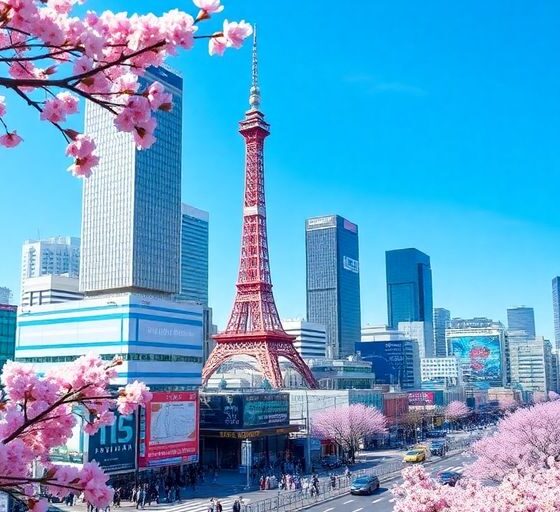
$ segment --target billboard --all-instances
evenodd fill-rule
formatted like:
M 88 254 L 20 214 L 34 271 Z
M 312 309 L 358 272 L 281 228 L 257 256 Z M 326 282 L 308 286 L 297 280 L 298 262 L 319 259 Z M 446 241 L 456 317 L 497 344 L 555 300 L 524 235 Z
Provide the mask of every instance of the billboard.
M 452 354 L 459 358 L 460 364 L 464 374 L 464 379 L 465 383 L 469 383 L 479 388 L 485 388 L 503 385 L 503 370 L 502 365 L 500 335 L 479 335 L 477 336 L 463 336 L 450 338 Z
M 268 394 L 257 394 L 244 396 L 243 419 L 243 428 L 260 428 L 280 426 L 289 424 L 289 395 L 286 393 L 278 393 Z
M 408 393 L 408 402 L 410 406 L 431 406 L 435 405 L 435 393 L 432 391 L 412 391 Z
M 198 421 L 199 417 L 198 392 L 154 392 L 151 401 L 141 413 L 139 466 L 144 467 L 175 465 L 198 461 L 199 443 Z
M 128 416 L 122 416 L 115 410 L 115 421 L 112 425 L 101 427 L 97 433 L 87 438 L 87 461 L 96 461 L 107 474 L 136 470 L 137 436 L 137 418 L 136 413 Z
M 285 393 L 256 393 L 251 395 L 237 394 L 202 394 L 201 399 L 201 406 L 200 419 L 201 427 L 205 429 L 218 430 L 255 429 L 285 426 L 289 425 L 289 395 Z

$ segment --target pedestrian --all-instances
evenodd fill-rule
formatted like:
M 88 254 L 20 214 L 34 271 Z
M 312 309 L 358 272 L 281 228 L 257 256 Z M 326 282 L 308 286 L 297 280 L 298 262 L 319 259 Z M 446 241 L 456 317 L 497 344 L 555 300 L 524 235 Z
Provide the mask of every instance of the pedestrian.
M 265 478 L 263 474 L 260 479 L 259 486 L 260 486 L 260 490 L 263 491 L 265 490 Z
M 331 484 L 331 488 L 334 490 L 336 487 L 336 478 L 332 472 L 330 478 Z
M 350 471 L 348 466 L 345 466 L 344 476 L 347 478 L 351 477 L 350 476 Z
M 236 499 L 233 504 L 232 508 L 232 512 L 241 512 L 241 504 L 239 500 L 240 499 Z
M 207 509 L 207 512 L 216 512 L 215 509 L 215 505 L 214 498 L 211 498 Z
M 217 501 L 216 503 L 215 512 L 223 512 L 223 508 L 222 505 L 220 501 Z

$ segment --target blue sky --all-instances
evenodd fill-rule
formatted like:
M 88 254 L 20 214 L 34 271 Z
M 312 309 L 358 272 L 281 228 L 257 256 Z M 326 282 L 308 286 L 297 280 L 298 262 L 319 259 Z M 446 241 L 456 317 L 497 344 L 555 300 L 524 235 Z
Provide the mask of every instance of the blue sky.
M 304 219 L 310 216 L 337 212 L 359 225 L 363 324 L 386 322 L 384 250 L 413 246 L 431 255 L 435 305 L 449 308 L 454 316 L 487 316 L 504 320 L 508 305 L 525 304 L 535 307 L 538 333 L 552 336 L 551 278 L 560 273 L 559 151 L 560 88 L 558 23 L 560 4 L 554 1 L 528 2 L 419 2 L 391 0 L 365 2 L 228 0 L 223 14 L 230 19 L 245 19 L 259 24 L 262 107 L 273 129 L 266 146 L 267 193 L 272 275 L 280 314 L 285 317 L 305 316 Z M 170 61 L 185 77 L 183 176 L 183 200 L 211 212 L 210 299 L 221 328 L 231 308 L 238 265 L 244 149 L 236 127 L 247 106 L 250 66 L 250 46 L 210 59 L 204 44 Z M 0 216 L 2 220 L 0 252 L 0 284 L 19 289 L 20 245 L 25 238 L 80 234 L 81 183 L 67 173 L 62 138 L 22 105 L 11 102 L 9 119 L 26 141 L 16 150 L 0 150 Z M 88 8 L 122 10 L 131 4 L 122 0 L 89 0 Z M 135 1 L 138 12 L 176 7 L 174 1 Z M 211 32 L 219 23 L 218 18 L 206 27 Z

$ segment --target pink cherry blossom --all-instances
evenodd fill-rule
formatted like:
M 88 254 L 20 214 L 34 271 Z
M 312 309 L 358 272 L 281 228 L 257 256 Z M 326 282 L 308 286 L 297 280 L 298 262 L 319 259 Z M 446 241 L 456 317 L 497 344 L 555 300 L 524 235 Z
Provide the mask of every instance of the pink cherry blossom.
M 368 436 L 386 431 L 386 418 L 380 411 L 373 407 L 368 407 L 361 404 L 354 404 L 352 405 L 332 408 L 328 408 L 315 414 L 311 420 L 312 430 L 317 437 L 332 440 L 344 450 L 353 458 L 355 453 L 358 449 L 361 441 Z
M 94 154 L 96 146 L 92 139 L 86 135 L 78 135 L 75 140 L 70 143 L 67 147 L 66 152 L 67 155 L 75 158 L 74 163 L 67 169 L 76 176 L 89 177 L 91 174 L 93 166 L 94 168 L 99 162 L 99 157 Z
M 244 39 L 248 37 L 252 34 L 253 30 L 250 24 L 249 24 L 244 21 L 236 22 L 229 22 L 226 19 L 223 24 L 223 34 L 227 42 L 228 46 L 231 46 L 235 48 L 240 48 L 242 44 Z
M 7 148 L 12 148 L 18 145 L 23 139 L 18 135 L 16 131 L 14 131 L 4 134 L 6 135 L 0 136 L 0 146 L 3 146 Z
M 445 415 L 448 420 L 454 421 L 468 416 L 471 412 L 470 408 L 464 403 L 460 401 L 451 401 L 445 409 Z
M 209 41 L 209 53 L 211 56 L 216 55 L 222 56 L 224 53 L 227 46 L 227 41 L 224 37 L 218 36 L 213 36 Z
M 193 0 L 193 3 L 200 9 L 204 11 L 209 14 L 217 13 L 223 11 L 224 7 L 220 5 L 220 0 Z
M 55 124 L 65 136 L 73 138 L 76 132 L 65 125 L 71 115 L 77 114 L 80 97 L 97 104 L 113 115 L 117 130 L 128 132 L 139 149 L 149 148 L 155 141 L 155 111 L 170 111 L 172 96 L 159 84 L 139 87 L 139 82 L 151 66 L 159 66 L 178 51 L 191 49 L 195 42 L 195 35 L 204 21 L 224 10 L 220 0 L 193 0 L 199 11 L 196 18 L 178 9 L 173 9 L 160 15 L 116 13 L 109 11 L 98 13 L 86 8 L 74 9 L 88 0 L 0 0 L 0 59 L 5 58 L 5 69 L 11 78 L 10 87 L 17 89 L 24 103 L 40 111 L 40 120 Z M 239 48 L 243 40 L 252 33 L 251 25 L 243 21 L 238 23 L 225 21 L 222 34 L 211 39 L 209 50 L 212 55 L 222 55 L 226 47 Z M 72 140 L 66 153 L 75 160 L 68 169 L 78 176 L 90 176 L 100 157 L 92 151 L 81 150 L 82 156 L 73 155 L 82 143 Z M 3 127 L 7 133 L 0 138 L 0 146 L 13 147 L 22 141 L 15 129 L 6 123 Z M 6 100 L 3 96 L 0 102 L 0 118 L 6 113 Z
M 138 405 L 144 406 L 152 399 L 152 395 L 144 384 L 135 380 L 132 384 L 128 384 L 126 387 L 119 390 L 119 396 L 117 400 L 119 412 L 124 416 L 131 414 Z

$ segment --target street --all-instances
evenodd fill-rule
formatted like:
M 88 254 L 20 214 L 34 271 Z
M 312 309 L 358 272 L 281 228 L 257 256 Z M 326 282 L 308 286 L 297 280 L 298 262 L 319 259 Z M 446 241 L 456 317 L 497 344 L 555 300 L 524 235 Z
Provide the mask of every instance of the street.
M 381 485 L 380 489 L 370 496 L 365 496 L 351 495 L 347 494 L 332 500 L 306 509 L 311 512 L 366 512 L 372 510 L 376 512 L 388 512 L 393 510 L 393 503 L 394 499 L 390 489 L 396 484 L 402 482 L 402 478 L 398 476 L 388 480 L 381 480 Z M 467 455 L 460 453 L 435 462 L 426 464 L 426 468 L 430 474 L 435 476 L 437 473 L 445 470 L 454 471 L 461 473 L 463 470 L 463 465 L 470 459 Z

